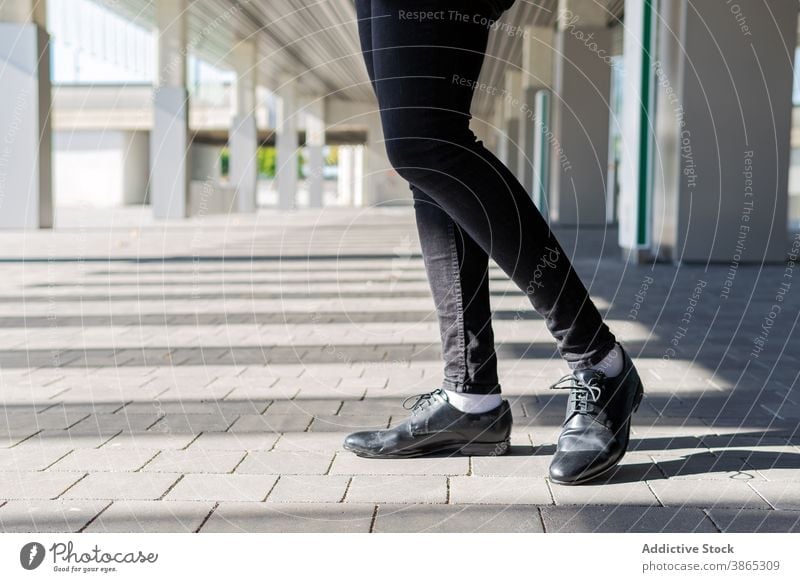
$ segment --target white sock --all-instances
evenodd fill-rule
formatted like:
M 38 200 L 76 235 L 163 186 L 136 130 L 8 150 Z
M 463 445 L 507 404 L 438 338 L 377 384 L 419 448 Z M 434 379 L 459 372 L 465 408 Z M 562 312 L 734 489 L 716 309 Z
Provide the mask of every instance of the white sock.
M 613 350 L 606 355 L 601 361 L 591 367 L 591 369 L 602 372 L 608 377 L 614 377 L 619 375 L 623 369 L 623 354 L 619 344 L 616 344 Z
M 494 409 L 502 403 L 502 398 L 501 394 L 478 394 L 460 393 L 449 390 L 444 390 L 450 404 L 460 411 L 471 414 L 480 414 Z

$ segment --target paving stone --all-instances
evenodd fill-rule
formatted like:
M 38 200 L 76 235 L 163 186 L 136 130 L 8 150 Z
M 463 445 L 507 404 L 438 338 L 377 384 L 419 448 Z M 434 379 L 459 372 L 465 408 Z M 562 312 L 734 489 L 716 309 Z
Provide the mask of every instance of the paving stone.
M 548 474 L 550 463 L 552 459 L 552 455 L 533 455 L 534 447 L 512 447 L 512 451 L 506 455 L 498 456 L 477 456 L 471 458 L 472 474 L 478 476 L 496 476 L 542 478 Z
M 228 432 L 237 433 L 257 432 L 264 433 L 299 432 L 305 432 L 313 420 L 312 416 L 305 414 L 287 414 L 283 415 L 242 415 L 232 426 Z
M 768 509 L 771 507 L 746 482 L 734 481 L 715 481 L 712 488 L 707 482 L 700 480 L 672 480 L 668 481 L 653 481 L 649 482 L 651 489 L 664 506 L 679 507 L 684 506 L 688 507 L 713 508 L 719 507 Z
M 734 452 L 719 452 L 715 454 L 707 453 L 698 453 L 686 456 L 674 456 L 670 454 L 653 454 L 652 456 L 661 472 L 665 474 L 671 480 L 687 479 L 694 480 L 733 480 L 748 481 L 765 479 L 745 460 L 745 455 Z
M 768 432 L 760 431 L 755 434 L 742 434 L 738 433 L 702 436 L 702 444 L 707 447 L 713 452 L 720 451 L 740 450 L 749 453 L 755 453 L 761 451 L 780 453 L 798 453 L 797 449 L 791 445 L 799 443 L 797 438 L 772 435 Z
M 718 531 L 701 509 L 680 507 L 639 507 L 614 504 L 610 506 L 561 507 L 542 507 L 541 511 L 545 529 L 548 533 L 626 533 L 630 532 L 641 533 L 712 533 Z
M 116 500 L 83 531 L 94 533 L 112 532 L 117 533 L 189 533 L 197 530 L 212 510 L 214 503 L 207 501 L 150 501 Z
M 106 430 L 106 431 L 83 432 L 62 430 L 45 430 L 26 440 L 15 447 L 20 449 L 50 447 L 67 447 L 73 449 L 96 448 L 101 446 L 109 441 L 119 434 L 119 431 Z
M 231 393 L 231 388 L 223 386 L 199 386 L 190 380 L 186 384 L 188 385 L 173 386 L 158 394 L 158 399 L 178 402 L 199 400 L 207 402 L 214 402 L 223 399 Z M 251 397 L 242 397 L 242 399 L 251 399 L 255 400 L 264 399 L 260 394 L 255 394 Z M 196 350 L 191 350 L 189 354 L 193 354 Z
M 165 434 L 185 434 L 196 435 L 206 431 L 226 431 L 238 417 L 238 415 L 232 415 L 227 417 L 214 413 L 209 414 L 168 414 L 163 416 L 152 426 L 147 431 Z
M 111 413 L 119 408 L 117 404 L 101 403 L 57 403 L 55 404 L 48 404 L 45 412 L 49 414 L 58 414 L 70 418 L 79 418 L 85 416 L 94 414 Z
M 769 481 L 800 481 L 800 451 L 796 447 L 787 446 L 759 447 L 755 451 L 751 450 L 735 451 L 738 455 L 742 457 L 747 464 L 755 469 L 758 475 Z
M 343 415 L 384 415 L 389 416 L 407 412 L 402 407 L 402 399 L 393 399 L 367 398 L 363 400 L 346 400 L 341 403 L 341 408 L 338 412 Z
M 278 477 L 274 476 L 228 474 L 188 474 L 164 497 L 168 500 L 209 501 L 263 501 L 276 482 Z
M 469 458 L 461 455 L 451 456 L 403 459 L 372 459 L 360 457 L 350 452 L 339 452 L 336 457 L 331 468 L 331 474 L 358 475 L 466 475 L 469 471 Z
M 690 437 L 701 438 L 707 435 L 711 435 L 718 432 L 704 424 L 699 419 L 695 422 L 691 423 L 677 423 L 667 424 L 662 422 L 657 424 L 644 422 L 634 423 L 631 428 L 632 434 L 631 439 L 668 439 Z
M 117 499 L 134 500 L 154 500 L 160 498 L 178 479 L 178 475 L 173 475 L 146 473 L 91 473 L 60 496 L 61 499 L 104 499 L 113 500 Z M 54 472 L 53 476 L 63 474 Z
M 50 410 L 39 412 L 34 412 L 29 410 L 8 412 L 0 416 L 0 434 L 6 430 L 19 427 L 30 428 L 34 428 L 40 430 L 50 429 L 55 430 L 63 430 L 77 423 L 90 416 L 90 413 L 83 411 L 78 411 L 71 409 L 62 409 L 58 410 Z
M 0 449 L 0 472 L 19 472 L 43 470 L 71 451 L 70 447 L 42 446 L 29 446 L 24 448 L 18 447 L 7 449 Z
M 267 502 L 323 502 L 336 503 L 343 500 L 350 478 L 343 476 L 315 475 L 282 475 L 267 498 Z
M 525 427 L 524 430 L 528 437 L 528 441 L 526 445 L 531 445 L 538 447 L 548 445 L 553 445 L 552 452 L 555 452 L 555 444 L 561 431 L 559 424 L 555 426 L 547 427 Z
M 312 399 L 324 397 L 334 398 L 340 400 L 359 400 L 364 397 L 367 389 L 360 386 L 355 386 L 341 385 L 333 388 L 329 385 L 323 384 L 312 386 L 307 386 L 301 387 L 293 397 L 296 399 Z
M 382 389 L 388 384 L 388 377 L 381 377 L 379 376 L 375 377 L 344 378 L 339 386 L 348 390 L 356 391 L 359 389 Z
M 106 449 L 123 449 L 127 450 L 136 449 L 182 449 L 188 446 L 196 437 L 196 435 L 186 434 L 165 434 L 153 432 L 123 433 L 119 434 L 102 446 Z
M 101 433 L 112 431 L 116 432 L 121 431 L 131 432 L 136 431 L 143 431 L 158 421 L 160 417 L 156 410 L 149 413 L 137 414 L 121 412 L 115 413 L 94 414 L 87 417 L 79 423 L 74 426 L 74 430 L 79 431 L 88 431 Z
M 523 505 L 519 506 L 497 505 L 400 505 L 384 504 L 379 506 L 374 526 L 374 532 L 415 533 L 543 533 L 543 527 L 538 507 Z
M 329 452 L 325 453 L 309 451 L 304 453 L 276 451 L 272 452 L 251 452 L 236 469 L 236 474 L 264 474 L 287 475 L 321 475 L 327 472 L 333 459 L 333 454 Z
M 222 502 L 201 529 L 201 532 L 223 533 L 264 532 L 287 533 L 334 533 L 364 533 L 369 532 L 375 510 L 375 505 L 351 503 L 343 504 L 325 503 L 321 504 L 247 503 L 238 503 Z
M 277 434 L 249 433 L 211 432 L 204 432 L 197 439 L 193 441 L 187 450 L 205 449 L 212 450 L 269 450 L 273 448 L 275 444 L 281 436 Z
M 447 477 L 441 476 L 359 476 L 352 479 L 345 501 L 350 502 L 393 503 L 447 503 Z
M 471 476 L 467 477 L 450 477 L 450 503 L 457 504 L 516 504 L 547 505 L 552 504 L 552 497 L 543 477 L 535 478 L 507 477 L 486 477 Z
M 230 400 L 226 399 L 206 402 L 190 401 L 164 401 L 156 400 L 149 402 L 137 402 L 128 404 L 119 412 L 127 412 L 137 414 L 155 412 L 159 414 L 218 414 L 226 417 L 244 414 L 262 414 L 273 401 L 269 400 L 254 401 L 250 400 Z
M 748 509 L 713 509 L 708 512 L 711 519 L 722 532 L 731 533 L 795 533 L 800 532 L 800 512 L 794 511 L 754 510 Z
M 277 451 L 298 452 L 311 451 L 343 451 L 343 442 L 347 435 L 346 433 L 288 433 L 281 436 L 275 445 L 274 450 Z
M 83 477 L 84 473 L 76 472 L 41 472 L 19 471 L 13 472 L 0 473 L 0 499 L 12 500 L 39 499 L 37 500 L 54 499 Z
M 189 450 L 163 451 L 144 466 L 141 470 L 145 472 L 178 473 L 230 473 L 245 457 L 245 451 L 229 451 L 209 449 L 190 449 Z
M 750 482 L 751 487 L 767 500 L 772 507 L 781 510 L 800 510 L 800 477 L 796 481 Z
M 315 415 L 333 415 L 337 414 L 342 406 L 342 401 L 331 399 L 297 399 L 293 400 L 277 400 L 271 403 L 266 412 L 267 415 L 278 414 L 301 414 L 314 416 Z
M 72 532 L 77 532 L 104 508 L 108 505 L 108 501 L 78 500 L 20 500 L 10 501 L 0 508 L 0 532 L 11 533 L 40 533 L 51 532 L 55 533 Z
M 634 505 L 638 506 L 661 505 L 645 482 L 633 482 L 611 483 L 602 481 L 596 484 L 589 483 L 579 486 L 560 485 L 550 482 L 550 487 L 556 505 Z
M 272 400 L 274 399 L 287 400 L 291 399 L 298 395 L 299 389 L 295 387 L 278 386 L 268 387 L 259 386 L 257 387 L 239 387 L 235 388 L 228 393 L 225 398 L 227 400 Z
M 33 426 L 11 431 L 4 431 L 0 428 L 0 448 L 8 448 L 13 447 L 29 439 L 38 433 L 40 431 Z
M 703 439 L 692 436 L 655 436 L 644 438 L 638 438 L 632 435 L 629 445 L 628 452 L 647 452 L 657 454 L 663 453 L 675 456 L 688 455 L 699 453 L 708 453 L 710 452 L 705 443 L 705 436 Z
M 78 449 L 65 456 L 47 470 L 50 471 L 69 471 L 92 472 L 106 471 L 113 472 L 126 471 L 131 472 L 139 469 L 158 454 L 158 450 L 147 449 L 135 450 L 109 449 Z

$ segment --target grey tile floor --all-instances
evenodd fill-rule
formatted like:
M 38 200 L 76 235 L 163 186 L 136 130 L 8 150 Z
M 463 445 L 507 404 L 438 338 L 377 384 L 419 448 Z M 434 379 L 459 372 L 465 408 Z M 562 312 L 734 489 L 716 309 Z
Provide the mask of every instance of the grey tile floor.
M 800 531 L 800 393 L 796 384 L 800 368 L 800 284 L 784 266 L 634 266 L 617 260 L 614 231 L 558 232 L 613 330 L 636 357 L 648 394 L 635 420 L 631 450 L 620 467 L 602 482 L 576 488 L 558 486 L 545 479 L 567 396 L 546 389 L 564 371 L 542 321 L 496 267 L 492 269 L 492 300 L 503 387 L 516 415 L 512 452 L 505 457 L 361 460 L 340 449 L 344 435 L 360 427 L 385 427 L 403 418 L 402 398 L 435 388 L 440 378 L 438 332 L 409 208 L 304 210 L 286 214 L 266 210 L 249 217 L 210 217 L 170 223 L 136 222 L 142 214 L 116 211 L 113 228 L 93 216 L 72 215 L 71 222 L 52 232 L 0 233 L 0 482 L 0 531 L 506 531 L 510 532 L 641 531 Z

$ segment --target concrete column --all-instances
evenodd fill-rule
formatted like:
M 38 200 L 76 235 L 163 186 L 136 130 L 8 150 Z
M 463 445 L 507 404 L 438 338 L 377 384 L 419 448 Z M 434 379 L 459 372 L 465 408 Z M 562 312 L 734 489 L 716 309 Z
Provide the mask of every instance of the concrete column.
M 188 112 L 188 93 L 186 87 L 186 73 L 188 0 L 159 0 L 155 6 L 158 35 L 158 76 L 154 93 L 154 115 L 150 149 L 151 160 L 150 169 L 151 204 L 156 218 L 182 218 L 188 215 L 188 189 L 190 162 L 189 157 Z
M 623 63 L 625 74 L 622 78 L 624 87 L 622 91 L 623 104 L 620 123 L 621 127 L 622 146 L 620 170 L 619 224 L 619 244 L 628 258 L 635 262 L 646 261 L 650 244 L 651 224 L 651 203 L 654 114 L 654 64 L 656 60 L 655 30 L 658 25 L 652 0 L 627 0 L 625 4 L 625 25 L 623 47 Z M 677 20 L 671 19 L 674 29 L 664 28 L 664 34 L 674 34 L 680 30 L 682 15 Z M 667 66 L 672 66 L 674 59 L 666 58 Z
M 675 262 L 719 262 L 731 267 L 719 295 L 724 299 L 735 284 L 738 265 L 745 262 L 785 261 L 787 249 L 787 200 L 792 104 L 793 58 L 795 52 L 798 5 L 794 0 L 774 0 L 767 11 L 759 0 L 739 0 L 735 3 L 719 2 L 661 0 L 658 15 L 652 15 L 652 20 L 664 23 L 658 35 L 658 58 L 650 69 L 628 71 L 628 62 L 649 43 L 633 37 L 625 43 L 626 75 L 638 75 L 644 88 L 646 78 L 653 87 L 654 98 L 640 100 L 636 108 L 641 112 L 648 103 L 656 102 L 656 140 L 650 161 L 636 156 L 635 139 L 646 132 L 632 124 L 624 126 L 625 193 L 627 198 L 640 197 L 634 230 L 651 230 L 650 251 Z M 623 239 L 624 248 L 633 248 L 643 240 Z M 647 186 L 652 190 L 652 205 L 641 195 Z M 646 15 L 640 9 L 637 20 L 644 22 Z
M 552 84 L 554 30 L 548 27 L 528 26 L 523 37 L 522 66 L 522 95 L 523 103 L 519 131 L 518 174 L 527 191 L 533 195 L 537 190 L 537 181 L 541 182 L 548 174 L 547 168 L 540 166 L 543 159 L 542 152 L 536 152 L 536 138 L 543 127 L 550 128 L 549 112 L 546 118 L 542 116 L 546 112 L 537 110 L 537 94 L 541 91 L 550 91 Z
M 408 183 L 398 175 L 388 160 L 379 113 L 373 102 L 346 101 L 329 96 L 325 100 L 325 121 L 327 127 L 349 126 L 364 131 L 362 175 L 360 180 L 363 204 L 368 205 L 389 203 L 393 204 L 410 202 L 411 198 Z M 345 195 L 344 179 L 340 181 L 337 187 L 340 198 Z M 344 168 L 340 158 L 340 171 Z M 347 151 L 340 147 L 340 157 L 342 151 Z M 351 189 L 347 195 L 352 196 Z
M 306 133 L 306 153 L 308 168 L 307 184 L 309 193 L 309 207 L 322 207 L 324 202 L 324 158 L 323 151 L 325 142 L 324 99 L 319 98 L 312 101 L 307 108 L 305 117 Z
M 535 95 L 534 123 L 533 128 L 533 159 L 532 186 L 530 192 L 534 202 L 545 218 L 549 220 L 551 216 L 549 196 L 550 188 L 551 155 L 552 143 L 551 111 L 552 95 L 549 89 L 540 89 Z
M 50 228 L 53 223 L 52 185 L 52 137 L 49 119 L 51 103 L 49 36 L 46 30 L 46 2 L 33 0 L 18 0 L 4 3 L 0 9 L 0 104 L 0 228 Z
M 489 148 L 497 157 L 502 163 L 507 163 L 507 159 L 508 149 L 504 131 L 504 102 L 501 96 L 494 99 L 494 106 L 490 115 L 491 133 L 489 144 Z
M 583 226 L 604 225 L 606 220 L 606 181 L 608 150 L 611 32 L 606 25 L 608 14 L 601 4 L 594 0 L 560 0 L 555 39 L 556 54 L 554 71 L 553 120 L 553 134 L 551 156 L 551 180 L 550 205 L 551 215 L 558 223 Z
M 522 72 L 516 69 L 510 69 L 505 72 L 503 99 L 503 121 L 504 143 L 500 144 L 503 154 L 503 161 L 515 175 L 519 176 L 520 129 L 523 100 L 522 95 Z
M 351 205 L 353 200 L 353 170 L 354 148 L 351 146 L 338 146 L 338 161 L 337 166 L 338 170 L 337 193 L 337 197 L 340 204 L 347 205 Z
M 276 131 L 277 165 L 277 176 L 279 208 L 284 209 L 292 209 L 296 204 L 296 200 L 298 181 L 298 160 L 297 109 L 296 83 L 293 78 L 282 77 L 277 93 L 279 100 Z
M 364 186 L 365 182 L 364 175 L 365 163 L 364 146 L 358 145 L 353 147 L 352 173 L 353 179 L 353 206 L 360 207 L 365 204 L 365 197 Z
M 255 45 L 249 41 L 242 41 L 233 48 L 232 56 L 236 73 L 236 112 L 232 119 L 229 138 L 230 160 L 229 179 L 236 192 L 236 210 L 243 213 L 256 211 L 257 179 L 258 175 L 257 160 L 258 141 L 256 119 L 257 54 Z

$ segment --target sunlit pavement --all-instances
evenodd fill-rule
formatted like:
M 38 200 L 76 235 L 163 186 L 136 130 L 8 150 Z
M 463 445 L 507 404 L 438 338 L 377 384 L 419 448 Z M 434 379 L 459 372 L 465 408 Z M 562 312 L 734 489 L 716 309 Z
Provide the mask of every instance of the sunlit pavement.
M 345 209 L 202 218 L 170 223 L 154 223 L 146 209 L 64 213 L 55 232 L 0 233 L 0 484 L 0 530 L 17 531 L 800 531 L 799 360 L 800 271 L 778 266 L 633 266 L 618 259 L 615 231 L 558 232 L 612 328 L 636 358 L 648 392 L 634 425 L 632 448 L 617 471 L 600 483 L 570 488 L 549 483 L 546 476 L 567 398 L 547 388 L 566 371 L 541 320 L 496 267 L 492 273 L 492 298 L 503 388 L 515 414 L 512 452 L 505 457 L 449 457 L 409 460 L 364 460 L 340 449 L 344 435 L 357 428 L 387 426 L 403 418 L 402 398 L 436 388 L 440 379 L 438 332 L 410 208 Z

